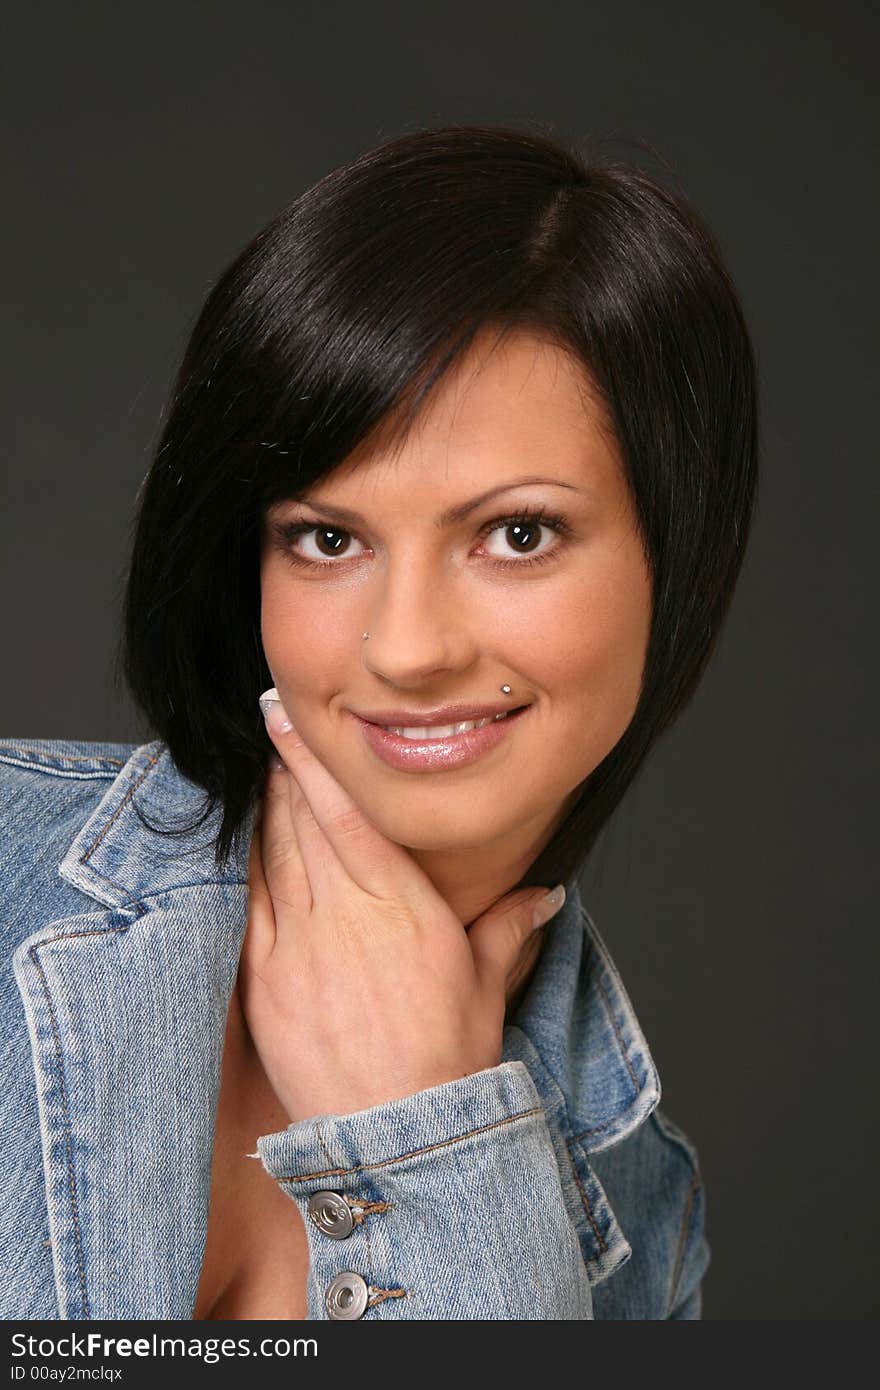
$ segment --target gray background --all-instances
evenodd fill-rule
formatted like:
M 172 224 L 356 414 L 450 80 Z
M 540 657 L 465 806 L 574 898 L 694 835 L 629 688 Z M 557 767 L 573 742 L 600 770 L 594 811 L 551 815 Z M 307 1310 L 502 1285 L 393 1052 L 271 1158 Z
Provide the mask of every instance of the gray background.
M 564 135 L 611 137 L 622 158 L 649 141 L 714 227 L 740 289 L 756 345 L 764 397 L 763 477 L 756 526 L 728 628 L 691 712 L 663 742 L 605 834 L 585 879 L 585 898 L 618 963 L 662 1075 L 664 1107 L 700 1148 L 713 1259 L 704 1287 L 706 1319 L 869 1318 L 876 1312 L 878 1097 L 874 1060 L 877 945 L 875 651 L 869 632 L 877 521 L 875 376 L 877 185 L 868 139 L 876 122 L 876 10 L 866 4 L 784 4 L 476 3 L 102 5 L 91 1 L 74 7 L 29 3 L 7 14 L 3 60 L 4 326 L 3 628 L 9 661 L 0 704 L 1 736 L 139 740 L 134 713 L 111 684 L 110 667 L 133 510 L 177 360 L 207 288 L 233 255 L 277 210 L 322 174 L 387 136 L 448 121 L 543 121 Z

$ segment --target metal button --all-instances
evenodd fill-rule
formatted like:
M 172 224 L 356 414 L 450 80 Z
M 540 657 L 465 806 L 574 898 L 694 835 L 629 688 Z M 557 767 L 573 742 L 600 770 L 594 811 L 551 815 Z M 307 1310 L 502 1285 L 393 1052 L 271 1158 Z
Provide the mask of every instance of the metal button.
M 308 1207 L 309 1215 L 314 1224 L 325 1234 L 336 1239 L 344 1239 L 350 1235 L 354 1225 L 351 1208 L 338 1193 L 330 1191 L 319 1191 L 310 1197 Z
M 362 1316 L 367 1306 L 368 1298 L 368 1288 L 363 1278 L 355 1272 L 346 1271 L 337 1275 L 328 1288 L 325 1300 L 328 1316 L 332 1320 L 355 1320 Z

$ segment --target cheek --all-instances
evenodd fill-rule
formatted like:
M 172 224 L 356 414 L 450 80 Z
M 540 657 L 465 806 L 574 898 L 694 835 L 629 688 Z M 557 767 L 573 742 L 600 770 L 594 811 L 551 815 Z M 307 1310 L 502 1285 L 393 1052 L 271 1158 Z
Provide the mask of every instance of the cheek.
M 522 608 L 510 626 L 511 652 L 519 646 L 529 660 L 518 668 L 546 694 L 552 719 L 570 735 L 576 747 L 585 747 L 596 761 L 601 760 L 622 735 L 635 712 L 640 692 L 651 622 L 651 580 L 639 545 L 635 543 L 612 546 L 594 555 L 576 582 L 569 580 Z M 535 642 L 535 632 L 542 634 L 539 646 Z
M 305 698 L 318 696 L 333 685 L 334 674 L 345 660 L 350 667 L 351 644 L 345 624 L 328 620 L 307 601 L 309 586 L 292 585 L 287 574 L 272 563 L 266 563 L 261 574 L 261 637 L 265 656 L 276 685 L 291 693 L 302 693 Z
M 302 629 L 294 605 L 290 602 L 283 584 L 274 574 L 272 566 L 264 566 L 261 575 L 261 637 L 264 653 L 276 686 L 285 686 L 297 663 L 294 656 L 294 634 Z

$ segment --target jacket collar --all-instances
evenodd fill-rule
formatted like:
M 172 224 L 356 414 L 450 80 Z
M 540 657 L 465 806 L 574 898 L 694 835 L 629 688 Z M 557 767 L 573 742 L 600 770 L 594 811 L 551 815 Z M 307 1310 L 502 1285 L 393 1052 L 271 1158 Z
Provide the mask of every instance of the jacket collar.
M 96 929 L 94 914 L 51 924 L 36 945 L 49 945 L 78 936 L 93 995 L 81 998 L 77 1020 L 100 1008 L 100 991 L 124 984 L 137 991 L 144 1007 L 162 991 L 169 974 L 178 972 L 181 1013 L 170 1016 L 163 1000 L 161 1017 L 142 1019 L 140 1030 L 130 1032 L 129 1081 L 144 1086 L 139 1071 L 163 1029 L 174 1029 L 178 1058 L 180 1032 L 191 1026 L 202 1030 L 191 1051 L 204 1054 L 210 1080 L 202 1108 L 188 1118 L 189 1142 L 202 1144 L 190 1194 L 194 1203 L 209 1180 L 225 1018 L 246 926 L 248 851 L 253 825 L 251 816 L 236 854 L 219 874 L 212 852 L 221 817 L 218 809 L 192 832 L 173 836 L 156 832 L 197 821 L 204 808 L 204 792 L 180 773 L 161 740 L 137 747 L 61 859 L 60 876 L 111 911 L 101 932 Z M 643 1122 L 661 1100 L 658 1074 L 629 999 L 600 934 L 582 904 L 576 880 L 568 883 L 566 902 L 549 927 L 537 967 L 504 1035 L 504 1059 L 526 1062 L 544 1106 L 560 1166 L 565 1193 L 592 1283 L 600 1282 L 630 1257 L 631 1248 L 586 1157 L 621 1142 Z M 188 1317 L 179 1307 L 194 1296 L 201 1262 L 207 1212 L 198 1211 L 191 1268 L 180 1267 L 180 1288 L 155 1299 L 152 1316 Z M 148 912 L 155 929 L 150 948 L 139 946 L 121 966 L 123 935 Z M 115 936 L 118 948 L 95 968 L 100 935 Z M 65 1191 L 59 1168 L 59 1200 L 72 1204 L 76 1239 L 81 1240 L 74 1192 Z M 140 1316 L 144 1313 L 69 1311 L 62 1316 Z M 78 1282 L 84 1299 L 83 1251 L 71 1251 L 81 1268 Z M 146 1037 L 146 1051 L 137 1059 L 135 1042 Z M 166 1257 L 174 1264 L 175 1227 Z M 73 1276 L 66 1306 L 76 1306 Z M 174 933 L 179 932 L 182 950 L 175 952 Z M 73 1086 L 67 1105 L 77 1105 Z

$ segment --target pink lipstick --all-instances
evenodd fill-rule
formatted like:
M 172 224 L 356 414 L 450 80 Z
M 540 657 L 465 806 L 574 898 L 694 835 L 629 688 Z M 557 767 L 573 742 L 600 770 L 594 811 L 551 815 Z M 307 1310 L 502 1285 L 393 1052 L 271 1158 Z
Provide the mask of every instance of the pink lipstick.
M 523 706 L 472 730 L 426 739 L 408 737 L 354 715 L 370 748 L 388 765 L 402 771 L 418 772 L 451 770 L 467 765 L 502 743 L 530 707 Z

